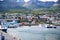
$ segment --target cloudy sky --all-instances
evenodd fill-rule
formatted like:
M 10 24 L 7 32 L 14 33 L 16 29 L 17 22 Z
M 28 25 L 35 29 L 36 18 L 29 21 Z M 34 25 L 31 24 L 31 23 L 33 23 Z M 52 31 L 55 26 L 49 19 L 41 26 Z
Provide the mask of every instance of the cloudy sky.
M 39 0 L 41 1 L 45 1 L 43 2 L 48 1 L 54 1 L 55 2 L 59 0 Z M 25 2 L 28 2 L 30 0 L 25 0 Z
M 54 1 L 55 2 L 59 0 L 40 0 L 43 1 Z
M 59 0 L 39 0 L 41 1 L 45 1 L 43 2 L 48 1 L 54 1 L 55 2 Z M 23 1 L 28 2 L 30 0 L 25 0 Z M 2 0 L 0 0 L 0 1 L 4 1 Z M 19 1 L 20 0 L 18 0 L 18 1 Z
M 26 2 L 31 1 L 29 0 L 23 0 Z

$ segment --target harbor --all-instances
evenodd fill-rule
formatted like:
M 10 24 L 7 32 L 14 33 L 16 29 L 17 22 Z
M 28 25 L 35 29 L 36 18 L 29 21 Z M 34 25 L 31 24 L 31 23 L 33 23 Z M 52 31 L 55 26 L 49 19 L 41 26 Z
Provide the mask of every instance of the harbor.
M 0 0 L 0 40 L 60 40 L 60 0 Z
M 5 27 L 1 28 L 0 29 L 1 29 L 0 34 L 0 39 L 3 40 L 3 39 L 6 40 L 60 40 L 60 34 L 59 29 L 60 31 L 60 26 L 53 26 L 55 25 L 51 26 L 47 26 L 50 24 L 41 24 L 37 25 L 28 25 L 18 26 L 13 28 L 3 28 Z M 4 30 L 6 29 L 6 33 Z M 0 25 L 0 27 L 1 27 L 1 26 Z M 3 32 L 2 33 L 2 31 L 3 31 Z
M 0 38 L 1 40 L 60 40 L 60 33 L 59 30 L 60 30 L 60 23 L 59 22 L 60 22 L 60 20 L 59 21 L 57 19 L 54 19 L 54 17 L 47 17 L 44 15 L 42 16 L 42 19 L 41 16 L 39 17 L 38 16 L 35 16 L 34 17 L 33 16 L 31 17 L 31 15 L 30 16 L 23 16 L 22 14 L 20 18 L 20 14 L 19 17 L 17 17 L 17 19 L 15 19 L 16 16 L 13 17 L 13 16 L 10 15 L 12 18 L 11 19 L 10 18 L 7 18 L 5 17 L 5 19 L 2 19 L 0 20 L 0 30 L 3 31 L 3 32 L 0 32 L 1 33 L 1 37 Z M 4 32 L 5 31 L 5 32 Z

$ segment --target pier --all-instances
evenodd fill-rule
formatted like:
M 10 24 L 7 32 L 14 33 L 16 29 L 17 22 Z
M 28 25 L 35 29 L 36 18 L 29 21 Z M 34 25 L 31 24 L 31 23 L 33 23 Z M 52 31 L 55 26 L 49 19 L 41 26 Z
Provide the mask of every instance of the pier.
M 21 40 L 16 37 L 12 37 L 14 36 L 10 35 L 7 33 L 0 31 L 0 39 L 3 40 L 1 39 L 6 40 Z

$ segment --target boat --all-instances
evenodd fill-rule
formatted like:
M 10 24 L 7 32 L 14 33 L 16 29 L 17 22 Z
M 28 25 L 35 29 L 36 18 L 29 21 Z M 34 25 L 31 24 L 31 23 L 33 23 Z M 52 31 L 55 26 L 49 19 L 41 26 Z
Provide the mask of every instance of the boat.
M 0 30 L 4 32 L 7 32 L 7 27 L 2 27 L 0 24 Z
M 0 23 L 0 30 L 4 32 L 7 32 L 7 27 L 2 25 L 1 20 Z
M 46 27 L 49 28 L 58 28 L 54 25 L 50 24 Z

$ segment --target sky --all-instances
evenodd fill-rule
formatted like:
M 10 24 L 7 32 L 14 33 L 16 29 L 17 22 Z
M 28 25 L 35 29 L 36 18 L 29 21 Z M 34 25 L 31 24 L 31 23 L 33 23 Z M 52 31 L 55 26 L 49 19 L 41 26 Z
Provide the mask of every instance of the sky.
M 26 2 L 31 1 L 29 0 L 23 0 Z
M 59 0 L 39 0 L 44 2 L 47 1 L 54 1 L 55 2 Z M 25 0 L 23 1 L 28 2 L 30 0 Z
M 40 1 L 44 1 L 42 2 L 49 1 L 54 1 L 55 2 L 59 0 L 38 0 Z M 26 2 L 31 1 L 29 0 L 23 0 Z M 0 1 L 4 1 L 2 0 L 0 0 Z M 19 1 L 20 0 L 18 0 L 18 1 Z
M 45 2 L 46 1 L 54 1 L 55 2 L 59 0 L 42 0 L 40 0 Z
M 4 1 L 5 0 L 0 0 L 0 1 Z

